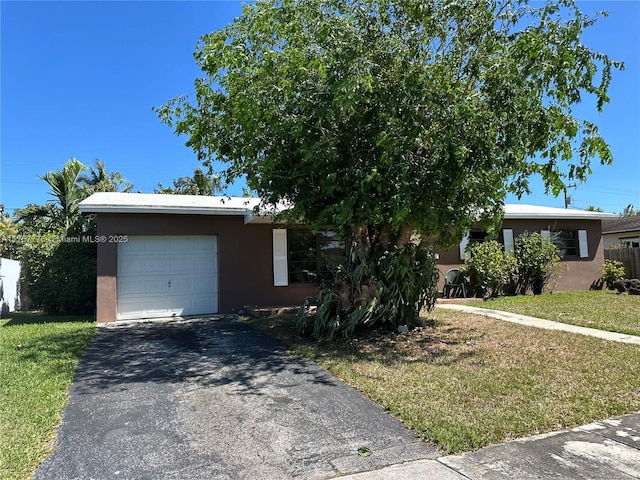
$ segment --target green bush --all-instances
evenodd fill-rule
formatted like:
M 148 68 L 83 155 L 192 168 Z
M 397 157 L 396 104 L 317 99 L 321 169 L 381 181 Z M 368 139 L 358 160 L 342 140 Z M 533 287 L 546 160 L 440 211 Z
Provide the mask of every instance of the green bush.
M 463 269 L 464 274 L 470 278 L 470 291 L 484 298 L 494 298 L 500 295 L 504 294 L 505 287 L 513 282 L 516 272 L 516 260 L 506 252 L 503 249 L 499 242 L 492 240 L 490 241 L 472 244 L 467 251 L 471 256 L 465 262 Z
M 613 284 L 617 281 L 625 278 L 625 268 L 623 262 L 616 260 L 612 260 L 608 259 L 604 261 L 602 268 L 602 278 L 608 290 L 609 289 L 614 289 Z
M 323 285 L 316 300 L 317 308 L 315 315 L 310 314 L 310 300 L 301 307 L 298 317 L 298 331 L 302 334 L 311 333 L 316 339 L 332 339 L 337 335 L 350 336 L 359 325 L 370 326 L 381 324 L 394 328 L 400 324 L 416 320 L 423 309 L 431 310 L 436 300 L 438 275 L 432 250 L 412 245 L 396 247 L 380 256 L 372 255 L 373 260 L 368 264 L 345 264 L 338 269 L 333 285 Z
M 517 237 L 514 243 L 514 251 L 517 267 L 517 276 L 516 285 L 517 291 L 521 294 L 526 294 L 530 288 L 535 296 L 541 293 L 543 289 L 548 283 L 553 275 L 557 274 L 560 260 L 557 247 L 545 237 L 539 233 L 535 232 L 531 234 L 525 232 Z
M 60 241 L 61 235 L 57 233 L 46 233 L 28 238 L 22 246 L 19 254 L 22 265 L 22 278 L 25 292 L 35 307 L 43 310 L 52 315 L 94 314 L 95 309 L 96 287 L 96 245 L 92 243 L 68 243 Z

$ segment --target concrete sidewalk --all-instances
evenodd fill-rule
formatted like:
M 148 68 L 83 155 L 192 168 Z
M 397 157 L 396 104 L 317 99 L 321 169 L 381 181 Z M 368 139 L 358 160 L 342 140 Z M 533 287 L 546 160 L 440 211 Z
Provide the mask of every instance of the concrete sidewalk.
M 550 330 L 557 330 L 580 334 L 618 342 L 640 345 L 640 336 L 638 336 L 606 331 L 562 323 L 514 313 L 451 303 L 453 304 L 436 304 L 438 308 L 460 311 L 493 318 L 523 325 Z
M 445 456 L 434 459 L 420 460 L 396 465 L 375 471 L 342 477 L 342 479 L 363 480 L 420 480 L 424 479 L 451 480 L 531 480 L 536 479 L 571 480 L 600 479 L 615 480 L 640 479 L 640 414 L 631 414 L 585 425 L 577 428 L 539 435 L 503 444 L 489 446 L 477 451 L 454 456 Z

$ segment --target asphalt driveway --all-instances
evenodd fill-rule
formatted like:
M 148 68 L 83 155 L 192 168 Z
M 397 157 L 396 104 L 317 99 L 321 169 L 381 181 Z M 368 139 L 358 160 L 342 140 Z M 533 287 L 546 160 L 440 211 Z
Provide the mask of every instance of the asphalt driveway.
M 232 317 L 216 317 L 205 319 L 101 328 L 78 368 L 55 444 L 55 450 L 36 471 L 35 479 L 243 479 L 332 478 L 341 474 L 355 473 L 415 459 L 434 458 L 438 455 L 379 407 L 313 363 L 289 354 L 279 342 Z M 364 457 L 357 451 L 365 447 L 372 453 Z

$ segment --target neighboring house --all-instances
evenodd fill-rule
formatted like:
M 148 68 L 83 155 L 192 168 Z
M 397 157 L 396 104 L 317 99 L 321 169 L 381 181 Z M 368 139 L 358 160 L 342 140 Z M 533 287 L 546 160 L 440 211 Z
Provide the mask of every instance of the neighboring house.
M 19 261 L 4 258 L 0 258 L 0 313 L 3 314 L 20 309 L 20 274 L 21 266 Z
M 640 215 L 626 217 L 619 217 L 603 220 L 602 226 L 603 240 L 605 249 L 614 248 L 640 248 Z
M 247 306 L 280 306 L 301 304 L 305 298 L 316 293 L 319 280 L 344 258 L 344 245 L 333 232 L 327 231 L 313 235 L 303 227 L 285 227 L 274 224 L 270 216 L 257 216 L 252 213 L 259 199 L 174 195 L 115 193 L 95 193 L 80 203 L 81 212 L 97 214 L 98 237 L 78 241 L 97 241 L 97 319 L 100 323 L 128 319 L 236 312 Z M 609 218 L 610 214 L 508 204 L 500 240 L 509 248 L 516 236 L 523 231 L 545 231 L 563 247 L 564 261 L 570 268 L 562 276 L 559 289 L 586 289 L 599 278 L 603 257 L 601 238 L 601 218 Z M 484 238 L 487 234 L 473 230 L 460 248 L 440 252 L 439 267 L 442 271 L 462 263 L 460 254 L 466 242 Z

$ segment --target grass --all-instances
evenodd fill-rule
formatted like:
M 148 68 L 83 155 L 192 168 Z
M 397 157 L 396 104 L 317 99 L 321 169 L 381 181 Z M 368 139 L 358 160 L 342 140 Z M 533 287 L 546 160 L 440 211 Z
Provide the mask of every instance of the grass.
M 50 445 L 60 418 L 60 413 L 67 399 L 67 390 L 71 383 L 74 370 L 88 343 L 93 337 L 96 329 L 94 321 L 85 317 L 49 317 L 42 314 L 24 313 L 10 313 L 0 321 L 0 479 L 25 479 L 30 477 L 38 464 L 50 451 Z
M 573 292 L 560 292 L 535 296 L 529 295 L 525 296 L 505 297 L 484 302 L 474 302 L 472 306 L 512 312 L 574 325 L 634 335 L 640 335 L 640 296 L 620 295 L 610 291 L 577 291 Z
M 544 331 L 459 312 L 436 310 L 423 319 L 423 325 L 404 335 L 371 331 L 358 333 L 352 340 L 318 342 L 298 337 L 293 317 L 276 317 L 247 320 L 253 325 L 279 338 L 294 352 L 320 364 L 344 381 L 364 393 L 406 424 L 420 437 L 437 447 L 443 454 L 473 450 L 494 443 L 582 424 L 616 415 L 640 410 L 640 347 L 562 332 Z

